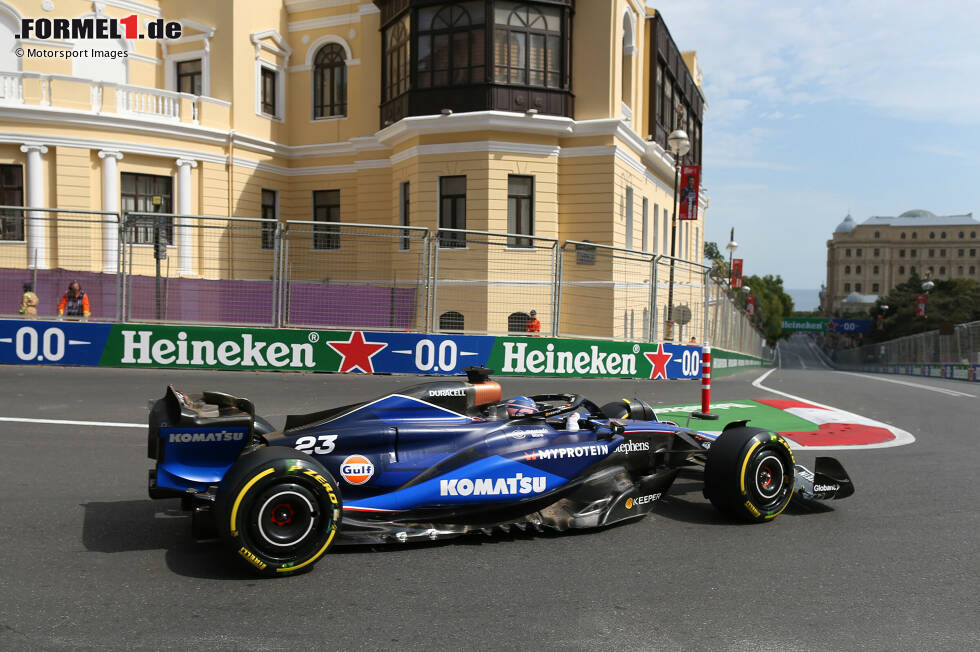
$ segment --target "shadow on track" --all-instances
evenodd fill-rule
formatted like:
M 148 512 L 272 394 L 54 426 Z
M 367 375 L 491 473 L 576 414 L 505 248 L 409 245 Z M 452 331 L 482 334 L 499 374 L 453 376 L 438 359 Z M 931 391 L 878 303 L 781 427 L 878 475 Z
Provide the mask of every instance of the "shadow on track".
M 94 502 L 82 504 L 84 511 L 82 542 L 88 551 L 110 554 L 144 550 L 165 550 L 168 569 L 180 575 L 204 579 L 255 580 L 255 575 L 225 550 L 219 541 L 196 543 L 190 533 L 190 514 L 179 510 L 179 500 L 157 501 L 147 499 L 110 502 Z

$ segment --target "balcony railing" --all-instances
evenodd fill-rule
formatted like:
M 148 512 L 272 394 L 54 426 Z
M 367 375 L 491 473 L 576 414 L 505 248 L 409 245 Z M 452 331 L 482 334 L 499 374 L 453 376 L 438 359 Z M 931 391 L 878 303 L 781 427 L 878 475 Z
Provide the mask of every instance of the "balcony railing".
M 161 120 L 220 128 L 228 128 L 231 103 L 213 98 L 115 82 L 83 79 L 66 75 L 29 72 L 0 72 L 0 106 L 20 106 L 79 110 L 99 114 L 112 114 L 147 119 L 157 122 Z

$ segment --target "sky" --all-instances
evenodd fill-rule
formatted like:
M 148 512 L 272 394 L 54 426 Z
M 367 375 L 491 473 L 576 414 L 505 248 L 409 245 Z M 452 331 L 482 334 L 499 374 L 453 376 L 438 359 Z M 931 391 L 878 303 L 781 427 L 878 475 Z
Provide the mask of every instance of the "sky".
M 860 223 L 874 215 L 893 216 L 917 207 L 942 215 L 980 212 L 980 1 L 923 3 L 900 0 L 815 1 L 799 0 L 658 0 L 647 2 L 659 11 L 680 50 L 697 50 L 707 103 L 703 131 L 703 185 L 711 202 L 706 214 L 706 238 L 723 250 L 733 226 L 745 274 L 779 274 L 786 288 L 818 289 L 826 278 L 826 242 L 848 212 Z

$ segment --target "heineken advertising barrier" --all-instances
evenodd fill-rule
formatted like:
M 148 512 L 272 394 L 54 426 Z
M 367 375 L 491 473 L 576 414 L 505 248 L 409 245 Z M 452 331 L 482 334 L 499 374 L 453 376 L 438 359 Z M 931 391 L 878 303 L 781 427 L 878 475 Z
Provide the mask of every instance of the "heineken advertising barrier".
M 701 348 L 694 346 L 531 337 L 500 337 L 364 331 L 337 331 L 91 323 L 68 321 L 0 320 L 0 364 L 47 364 L 114 367 L 262 370 L 457 375 L 470 365 L 494 368 L 496 375 L 566 377 L 669 379 L 695 379 L 701 377 Z M 759 360 L 715 350 L 716 369 L 759 364 Z
M 712 347 L 711 373 L 712 377 L 717 378 L 726 376 L 750 368 L 763 366 L 763 361 L 759 358 L 739 353 L 722 350 Z
M 784 318 L 780 328 L 785 331 L 817 332 L 821 333 L 828 332 L 843 334 L 854 334 L 871 332 L 872 320 L 868 319 L 830 318 L 798 317 Z

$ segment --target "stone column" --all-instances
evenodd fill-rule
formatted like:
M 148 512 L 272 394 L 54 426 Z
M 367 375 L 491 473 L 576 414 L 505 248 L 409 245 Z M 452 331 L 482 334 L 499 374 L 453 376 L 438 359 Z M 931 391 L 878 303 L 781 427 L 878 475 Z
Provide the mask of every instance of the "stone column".
M 192 266 L 192 233 L 190 227 L 190 218 L 184 216 L 191 215 L 191 169 L 197 167 L 197 161 L 186 159 L 177 159 L 178 173 L 176 196 L 176 208 L 175 212 L 178 216 L 176 225 L 178 254 L 178 273 L 184 275 L 193 273 Z
M 123 154 L 117 151 L 103 150 L 98 152 L 99 158 L 103 160 L 102 169 L 102 210 L 117 213 L 121 222 L 122 217 L 119 213 L 119 206 L 120 194 L 117 161 L 123 159 Z M 116 273 L 118 269 L 119 223 L 114 223 L 111 216 L 103 216 L 103 273 Z
M 26 175 L 27 179 L 26 199 L 25 206 L 30 207 L 43 207 L 44 202 L 43 195 L 44 180 L 41 155 L 47 153 L 48 148 L 40 144 L 23 144 L 19 149 L 27 155 Z M 46 224 L 46 218 L 51 218 L 54 214 L 37 211 L 27 211 L 27 219 L 28 268 L 47 269 Z

